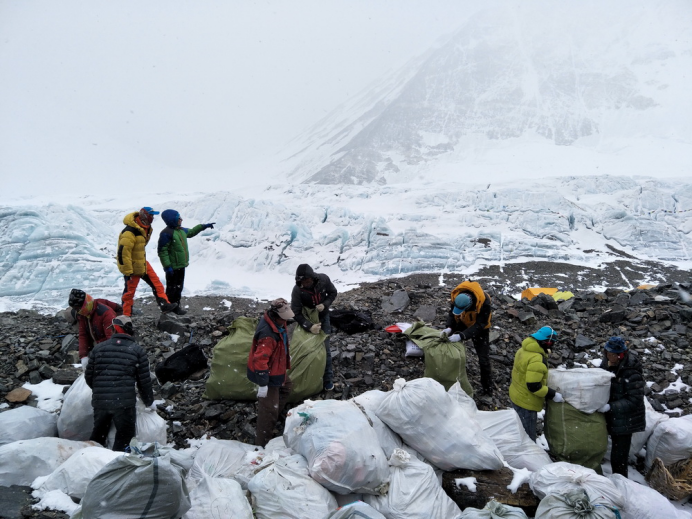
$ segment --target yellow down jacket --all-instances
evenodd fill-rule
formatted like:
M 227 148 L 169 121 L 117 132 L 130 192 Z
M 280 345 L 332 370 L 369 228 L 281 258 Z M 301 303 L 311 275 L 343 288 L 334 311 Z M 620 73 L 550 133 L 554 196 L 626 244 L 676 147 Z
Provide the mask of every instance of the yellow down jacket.
M 547 384 L 548 373 L 547 360 L 547 354 L 533 337 L 528 337 L 522 342 L 522 346 L 515 355 L 509 392 L 510 400 L 518 406 L 531 411 L 538 411 L 542 410 L 545 398 L 549 391 Z M 541 383 L 540 389 L 533 392 L 527 387 L 527 383 Z
M 118 243 L 117 260 L 117 264 L 121 273 L 126 276 L 144 276 L 147 272 L 147 265 L 145 248 L 152 234 L 152 227 L 143 227 L 136 218 L 140 212 L 134 212 L 128 214 L 124 217 L 123 222 L 126 226 L 120 234 Z

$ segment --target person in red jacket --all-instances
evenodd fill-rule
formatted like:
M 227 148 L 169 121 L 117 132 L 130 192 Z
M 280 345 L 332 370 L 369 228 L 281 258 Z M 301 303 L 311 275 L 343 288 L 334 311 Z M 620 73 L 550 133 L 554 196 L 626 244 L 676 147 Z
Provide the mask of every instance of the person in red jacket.
M 86 367 L 89 353 L 95 345 L 109 339 L 113 333 L 112 322 L 116 316 L 122 314 L 122 306 L 105 299 L 96 299 L 79 289 L 72 289 L 69 296 L 68 303 L 73 312 L 79 327 L 79 354 L 83 367 Z
M 259 386 L 258 393 L 258 409 L 255 445 L 264 447 L 271 438 L 272 432 L 278 420 L 279 415 L 286 403 L 292 389 L 292 382 L 286 373 L 290 366 L 290 356 L 287 329 L 287 321 L 293 318 L 294 314 L 288 302 L 284 299 L 277 299 L 271 302 L 269 310 L 264 313 L 257 326 L 248 360 L 247 369 L 248 379 Z

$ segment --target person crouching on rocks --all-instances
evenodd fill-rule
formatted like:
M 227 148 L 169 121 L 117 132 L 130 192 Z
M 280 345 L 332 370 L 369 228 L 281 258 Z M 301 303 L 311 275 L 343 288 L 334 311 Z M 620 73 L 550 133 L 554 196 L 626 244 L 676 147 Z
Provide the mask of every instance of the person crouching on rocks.
M 187 239 L 192 237 L 209 228 L 213 229 L 214 223 L 199 224 L 190 229 L 181 226 L 183 220 L 178 211 L 167 209 L 162 212 L 161 216 L 167 227 L 160 232 L 157 251 L 166 276 L 166 294 L 170 303 L 178 305 L 172 312 L 182 316 L 187 313 L 180 304 L 184 284 L 185 270 L 189 263 L 189 252 Z
M 258 413 L 257 417 L 255 445 L 264 447 L 272 437 L 273 430 L 292 390 L 292 382 L 286 373 L 290 366 L 290 359 L 289 342 L 287 332 L 287 321 L 293 318 L 294 314 L 288 302 L 281 298 L 271 302 L 270 307 L 260 319 L 255 332 L 247 366 L 247 376 L 249 380 L 259 386 L 257 394 L 258 400 Z
M 513 407 L 519 416 L 526 433 L 534 442 L 537 437 L 537 413 L 543 409 L 545 399 L 551 399 L 557 403 L 564 402 L 562 395 L 547 386 L 548 370 L 548 356 L 551 348 L 557 340 L 558 333 L 548 326 L 544 326 L 523 341 L 521 347 L 515 355 L 509 391 L 509 395 Z
M 628 477 L 628 458 L 633 433 L 645 431 L 646 421 L 644 394 L 645 382 L 643 376 L 643 367 L 636 354 L 629 350 L 624 340 L 620 337 L 615 336 L 608 339 L 604 346 L 604 357 L 601 365 L 616 376 L 611 381 L 609 403 L 597 410 L 605 414 L 608 431 L 612 440 L 611 463 L 613 473 Z
M 68 301 L 71 310 L 70 315 L 78 324 L 79 356 L 83 367 L 86 368 L 89 353 L 95 345 L 105 341 L 110 338 L 113 332 L 112 323 L 113 319 L 122 312 L 122 306 L 118 304 L 105 299 L 96 299 L 79 289 L 72 289 L 69 296 Z
M 105 446 L 111 423 L 115 425 L 116 433 L 112 451 L 124 451 L 136 433 L 136 387 L 143 402 L 150 411 L 155 411 L 149 364 L 146 351 L 133 340 L 134 330 L 131 319 L 127 316 L 120 316 L 111 321 L 115 332 L 110 339 L 96 346 L 90 353 L 85 375 L 85 381 L 92 390 L 92 406 L 94 410 L 94 425 L 90 440 Z

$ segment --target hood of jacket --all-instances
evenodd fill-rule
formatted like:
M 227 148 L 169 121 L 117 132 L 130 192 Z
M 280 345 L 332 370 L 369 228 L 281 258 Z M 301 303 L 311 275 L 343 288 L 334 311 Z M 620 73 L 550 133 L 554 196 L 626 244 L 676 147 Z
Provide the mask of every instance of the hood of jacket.
M 178 221 L 180 217 L 179 212 L 171 209 L 167 209 L 161 213 L 161 217 L 168 227 L 174 228 L 178 228 Z
M 140 229 L 145 236 L 148 228 L 142 225 L 137 218 L 139 216 L 139 212 L 128 213 L 123 219 L 123 223 L 127 226 L 134 227 Z

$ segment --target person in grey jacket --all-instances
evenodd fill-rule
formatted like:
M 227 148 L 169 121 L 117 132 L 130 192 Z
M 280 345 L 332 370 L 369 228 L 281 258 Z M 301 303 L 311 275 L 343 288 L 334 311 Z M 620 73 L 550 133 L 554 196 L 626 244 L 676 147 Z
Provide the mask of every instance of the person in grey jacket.
M 117 427 L 113 451 L 124 451 L 136 433 L 136 387 L 143 401 L 150 411 L 156 410 L 152 407 L 154 400 L 148 358 L 144 349 L 133 340 L 134 329 L 131 318 L 123 315 L 115 318 L 112 322 L 115 333 L 107 340 L 97 345 L 91 350 L 85 374 L 85 381 L 92 390 L 92 406 L 94 410 L 94 425 L 90 439 L 105 446 L 111 423 Z

